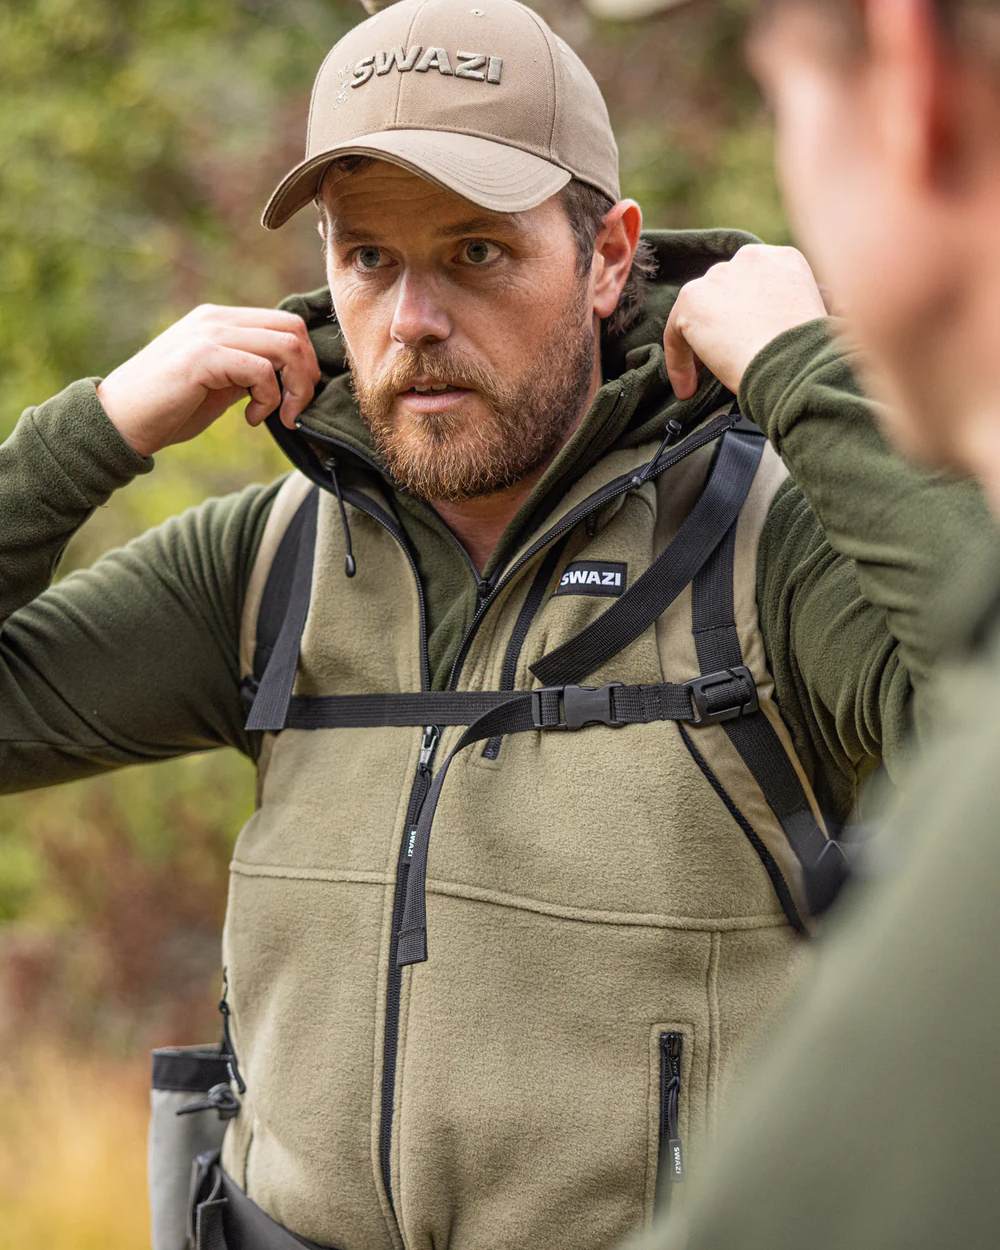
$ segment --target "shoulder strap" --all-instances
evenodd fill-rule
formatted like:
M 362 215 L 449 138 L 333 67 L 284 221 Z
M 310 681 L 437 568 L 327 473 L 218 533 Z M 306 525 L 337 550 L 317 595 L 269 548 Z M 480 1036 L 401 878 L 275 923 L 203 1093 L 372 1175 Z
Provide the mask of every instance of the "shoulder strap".
M 308 507 L 309 495 L 317 495 L 314 487 L 299 506 L 286 526 L 268 571 L 257 614 L 252 672 L 255 683 L 259 684 L 266 668 L 286 615 L 292 591 L 292 582 L 298 548 L 309 518 Z
M 775 814 L 802 869 L 809 915 L 820 915 L 835 898 L 847 877 L 847 862 L 840 844 L 826 835 L 817 822 L 795 768 L 766 714 L 758 708 L 755 713 L 724 722 L 722 727 L 756 781 Z M 744 665 L 735 619 L 734 606 L 734 572 L 736 528 L 735 524 L 696 576 L 692 588 L 692 626 L 699 663 L 703 673 L 711 674 Z
M 704 490 L 674 538 L 640 578 L 587 628 L 531 665 L 531 673 L 547 687 L 579 681 L 640 637 L 688 586 L 739 516 L 757 471 L 764 445 L 760 435 L 731 431 L 725 434 Z
M 285 724 L 297 670 L 301 638 L 307 617 L 311 595 L 318 506 L 318 489 L 314 488 L 309 493 L 290 524 L 279 546 L 262 599 L 258 627 L 258 639 L 253 672 L 259 683 L 246 723 L 246 729 L 253 731 L 270 731 L 280 729 Z

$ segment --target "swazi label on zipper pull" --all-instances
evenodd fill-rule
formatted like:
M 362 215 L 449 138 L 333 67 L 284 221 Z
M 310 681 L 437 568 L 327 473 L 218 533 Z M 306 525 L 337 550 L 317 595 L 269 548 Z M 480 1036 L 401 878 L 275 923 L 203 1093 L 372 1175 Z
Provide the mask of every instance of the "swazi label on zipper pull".
M 580 561 L 568 564 L 553 595 L 590 595 L 610 597 L 619 597 L 627 587 L 627 564 L 623 562 L 591 561 Z

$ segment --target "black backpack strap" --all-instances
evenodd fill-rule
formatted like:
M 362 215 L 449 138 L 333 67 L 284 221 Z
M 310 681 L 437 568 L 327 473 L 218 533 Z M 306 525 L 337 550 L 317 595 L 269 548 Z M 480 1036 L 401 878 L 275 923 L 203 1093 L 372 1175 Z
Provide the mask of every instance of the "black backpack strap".
M 269 568 L 255 623 L 255 646 L 252 665 L 252 687 L 254 695 L 266 668 L 286 614 L 292 591 L 292 584 L 299 542 L 309 519 L 308 496 L 299 505 L 285 529 Z M 317 494 L 316 487 L 309 494 Z
M 571 684 L 532 690 L 395 692 L 359 695 L 292 697 L 282 727 L 308 730 L 381 727 L 470 726 L 489 711 L 515 703 L 519 709 L 518 722 L 510 732 L 558 729 L 576 730 L 591 724 L 618 726 L 671 720 L 699 725 L 723 721 L 757 709 L 756 686 L 749 668 L 737 667 L 726 672 L 696 678 L 684 683 L 663 683 L 629 686 L 617 682 L 598 687 Z
M 427 956 L 426 915 L 426 873 L 430 834 L 441 790 L 454 756 L 473 742 L 535 728 L 550 728 L 547 717 L 557 715 L 557 723 L 576 728 L 589 723 L 617 724 L 656 719 L 688 720 L 693 723 L 724 722 L 758 710 L 755 680 L 741 661 L 704 675 L 689 683 L 627 688 L 612 685 L 596 689 L 572 685 L 623 650 L 649 627 L 689 584 L 734 526 L 758 469 L 764 444 L 758 432 L 726 432 L 704 490 L 670 544 L 636 583 L 589 627 L 530 667 L 545 688 L 499 704 L 472 723 L 441 765 L 424 802 L 411 845 L 411 858 L 396 957 L 400 966 L 423 961 Z M 656 705 L 657 715 L 623 715 L 631 700 Z
M 809 914 L 821 914 L 835 898 L 847 877 L 847 862 L 839 842 L 827 836 L 817 822 L 795 768 L 766 714 L 758 708 L 757 712 L 724 722 L 722 727 L 756 781 L 775 814 L 802 869 Z M 735 524 L 693 581 L 692 594 L 692 626 L 700 667 L 707 674 L 744 665 L 734 614 L 734 571 L 736 528 Z
M 640 578 L 587 628 L 531 665 L 531 671 L 546 687 L 579 681 L 640 637 L 687 587 L 739 516 L 761 459 L 764 444 L 759 435 L 731 431 L 725 434 L 705 487 L 674 538 Z
M 298 664 L 300 645 L 308 613 L 311 595 L 318 509 L 318 488 L 312 488 L 280 541 L 263 595 L 257 629 L 257 647 L 254 660 L 254 671 L 259 683 L 244 727 L 251 731 L 277 731 L 285 726 Z

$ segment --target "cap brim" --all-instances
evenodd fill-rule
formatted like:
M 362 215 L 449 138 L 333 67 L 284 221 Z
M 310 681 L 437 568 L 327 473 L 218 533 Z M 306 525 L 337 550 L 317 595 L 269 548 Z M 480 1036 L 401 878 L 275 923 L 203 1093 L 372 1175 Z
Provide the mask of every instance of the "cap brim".
M 309 158 L 289 172 L 274 191 L 262 215 L 262 225 L 275 230 L 316 197 L 326 169 L 333 160 L 346 155 L 365 155 L 393 163 L 441 186 L 486 209 L 501 212 L 521 212 L 536 207 L 563 188 L 570 181 L 571 173 L 532 153 L 491 140 L 455 132 L 414 129 L 396 129 L 360 136 Z

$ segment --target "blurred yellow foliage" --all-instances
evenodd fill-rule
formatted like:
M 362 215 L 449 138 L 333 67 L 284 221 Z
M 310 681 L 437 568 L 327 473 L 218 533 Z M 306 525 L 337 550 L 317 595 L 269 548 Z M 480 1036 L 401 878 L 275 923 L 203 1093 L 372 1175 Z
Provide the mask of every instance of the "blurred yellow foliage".
M 24 1047 L 15 1061 L 0 1070 L 0 1250 L 139 1250 L 149 1244 L 145 1175 L 147 1075 L 139 1064 L 125 1069 L 119 1064 L 82 1057 L 70 1058 L 65 1050 L 48 1043 Z

